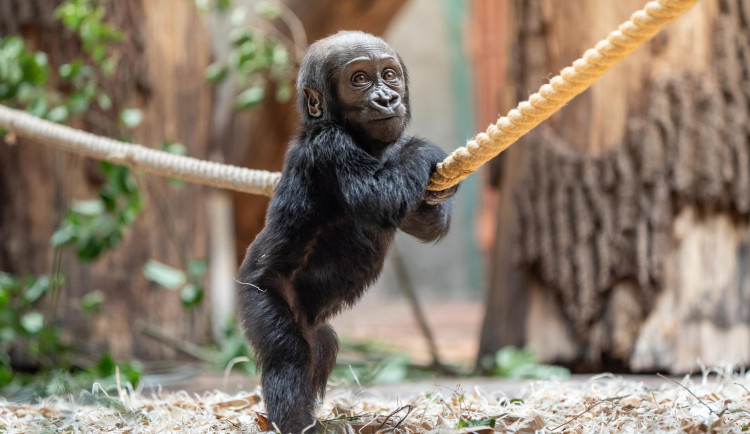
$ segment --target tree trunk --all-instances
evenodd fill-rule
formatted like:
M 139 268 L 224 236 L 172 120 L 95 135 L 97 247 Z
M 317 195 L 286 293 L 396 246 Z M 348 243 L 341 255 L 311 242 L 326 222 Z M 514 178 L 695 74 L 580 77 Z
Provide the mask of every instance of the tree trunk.
M 150 258 L 184 269 L 189 260 L 206 258 L 205 188 L 190 184 L 175 189 L 166 178 L 138 175 L 138 184 L 144 197 L 145 209 L 117 247 L 104 253 L 91 264 L 81 264 L 70 249 L 62 249 L 59 258 L 50 246 L 50 238 L 71 200 L 94 198 L 101 179 L 96 162 L 21 139 L 13 147 L 0 144 L 0 261 L 0 269 L 17 275 L 51 274 L 59 262 L 65 280 L 57 305 L 47 306 L 58 324 L 63 327 L 69 340 L 96 355 L 106 348 L 117 358 L 164 359 L 174 358 L 178 353 L 136 331 L 133 323 L 142 320 L 173 337 L 200 343 L 210 336 L 206 304 L 187 312 L 182 306 L 179 293 L 163 289 L 143 278 L 142 267 Z M 116 47 L 120 61 L 115 76 L 101 84 L 113 99 L 113 110 L 105 111 L 92 107 L 75 126 L 100 134 L 111 136 L 118 134 L 117 115 L 124 106 L 143 109 L 144 121 L 133 131 L 133 141 L 157 147 L 165 140 L 184 143 L 190 156 L 207 158 L 212 106 L 211 86 L 204 80 L 204 70 L 211 58 L 209 36 L 192 3 L 179 0 L 127 0 L 108 3 L 107 20 L 125 32 L 125 40 Z M 47 52 L 53 71 L 82 52 L 77 37 L 65 30 L 54 16 L 54 9 L 60 2 L 41 0 L 0 0 L 0 36 L 19 32 L 30 42 L 31 48 Z M 81 297 L 94 289 L 105 293 L 103 312 L 94 317 L 83 314 L 80 309 Z
M 224 153 L 236 162 L 244 162 L 246 167 L 270 170 L 281 170 L 285 152 L 294 132 L 299 119 L 295 108 L 296 98 L 284 103 L 278 103 L 273 97 L 274 92 L 267 92 L 268 97 L 261 108 L 250 113 L 235 114 L 229 133 L 231 137 L 225 137 L 219 141 L 232 147 Z M 382 34 L 407 0 L 353 0 L 344 2 L 333 0 L 285 0 L 286 5 L 300 19 L 305 30 L 307 41 L 312 42 L 342 29 L 353 30 L 360 30 L 378 35 Z M 248 246 L 262 228 L 269 199 L 262 196 L 234 193 L 234 207 L 237 257 L 241 260 Z M 280 24 L 281 31 L 289 30 Z
M 495 269 L 506 269 L 512 260 L 525 277 L 523 285 L 505 285 L 497 278 L 489 293 L 503 292 L 496 300 L 517 300 L 525 319 L 503 329 L 496 322 L 493 331 L 501 330 L 497 344 L 518 342 L 518 335 L 546 361 L 564 362 L 582 370 L 690 371 L 698 358 L 709 366 L 724 362 L 747 363 L 750 359 L 750 314 L 746 308 L 750 293 L 745 283 L 749 267 L 750 167 L 747 121 L 750 93 L 750 0 L 718 0 L 702 2 L 674 23 L 511 149 L 526 156 L 516 158 L 513 170 L 503 172 L 504 201 L 498 209 L 498 217 L 513 215 L 501 232 L 513 236 L 512 244 L 505 239 L 496 244 Z M 510 45 L 517 47 L 515 80 L 519 100 L 547 80 L 548 73 L 559 71 L 645 4 L 643 0 L 625 0 L 618 2 L 533 0 L 512 2 L 517 25 Z M 489 304 L 488 318 L 502 306 Z M 484 347 L 485 354 L 497 348 Z

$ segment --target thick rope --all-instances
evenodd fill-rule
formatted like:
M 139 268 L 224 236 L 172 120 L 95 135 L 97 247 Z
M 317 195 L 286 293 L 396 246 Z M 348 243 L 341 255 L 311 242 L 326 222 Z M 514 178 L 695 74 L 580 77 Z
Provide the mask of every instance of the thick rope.
M 49 145 L 86 156 L 165 176 L 248 193 L 272 196 L 275 187 L 281 177 L 281 173 L 262 170 L 255 170 L 201 160 L 189 157 L 177 155 L 135 144 L 131 144 L 99 136 L 37 118 L 27 113 L 0 105 L 0 125 L 17 135 L 33 139 Z
M 522 102 L 483 133 L 479 134 L 464 147 L 457 149 L 442 162 L 438 164 L 437 170 L 431 178 L 428 189 L 438 191 L 455 185 L 475 171 L 484 163 L 498 155 L 525 134 L 545 120 L 576 96 L 583 92 L 612 67 L 631 53 L 645 41 L 653 37 L 662 27 L 680 16 L 693 6 L 699 0 L 655 0 L 650 2 L 641 10 L 633 14 L 630 19 L 589 50 L 570 66 L 563 69 L 560 74 L 552 79 L 526 101 Z
M 699 0 L 655 0 L 650 2 L 616 30 L 555 77 L 527 100 L 521 103 L 484 132 L 479 134 L 464 147 L 457 149 L 440 164 L 431 178 L 428 189 L 438 191 L 454 186 L 550 116 L 573 98 L 584 91 L 613 66 L 631 53 L 644 42 L 652 37 L 665 25 L 677 18 L 693 6 Z M 166 176 L 243 192 L 272 196 L 275 187 L 281 177 L 280 173 L 242 168 L 175 155 L 149 148 L 105 138 L 40 119 L 24 112 L 0 106 L 0 125 L 19 135 L 31 138 L 56 147 L 87 156 Z

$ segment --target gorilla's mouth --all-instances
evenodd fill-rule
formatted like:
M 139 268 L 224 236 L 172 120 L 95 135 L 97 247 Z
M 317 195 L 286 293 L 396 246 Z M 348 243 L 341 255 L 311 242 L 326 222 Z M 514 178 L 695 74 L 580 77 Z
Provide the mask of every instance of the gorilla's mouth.
M 402 110 L 400 110 L 400 106 L 385 108 L 387 107 L 374 107 L 370 106 L 368 112 L 366 116 L 372 121 L 384 121 L 393 119 L 398 118 L 402 116 Z

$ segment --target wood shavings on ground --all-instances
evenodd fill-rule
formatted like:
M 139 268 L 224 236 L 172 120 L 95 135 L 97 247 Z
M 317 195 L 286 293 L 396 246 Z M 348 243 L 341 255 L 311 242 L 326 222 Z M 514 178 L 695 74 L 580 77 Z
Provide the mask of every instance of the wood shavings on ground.
M 647 387 L 641 382 L 604 374 L 583 381 L 553 382 L 529 381 L 520 397 L 507 396 L 503 393 L 461 388 L 454 390 L 436 386 L 434 391 L 405 399 L 385 399 L 363 389 L 355 391 L 333 389 L 317 413 L 326 432 L 361 433 L 389 432 L 400 433 L 432 432 L 439 433 L 497 432 L 526 434 L 537 433 L 740 433 L 748 430 L 750 422 L 750 375 L 728 375 L 716 374 L 674 382 L 666 377 L 660 387 Z M 119 396 L 108 396 L 103 391 L 71 398 L 51 397 L 32 405 L 0 401 L 0 432 L 19 433 L 49 432 L 72 433 L 108 432 L 127 433 L 170 432 L 204 433 L 209 432 L 257 432 L 273 430 L 266 419 L 259 390 L 231 395 L 221 392 L 190 395 L 186 392 L 152 395 L 119 389 Z M 472 379 L 463 379 L 465 385 Z

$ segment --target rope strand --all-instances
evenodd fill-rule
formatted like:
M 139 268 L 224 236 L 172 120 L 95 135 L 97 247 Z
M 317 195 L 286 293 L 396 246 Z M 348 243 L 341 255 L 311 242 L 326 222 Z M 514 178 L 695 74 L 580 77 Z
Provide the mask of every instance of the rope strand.
M 281 176 L 278 172 L 249 169 L 177 155 L 135 144 L 131 144 L 85 132 L 37 118 L 25 112 L 0 105 L 0 124 L 19 136 L 30 138 L 40 142 L 89 157 L 122 165 L 138 170 L 143 170 L 160 175 L 237 191 L 268 196 L 273 196 L 273 191 Z

